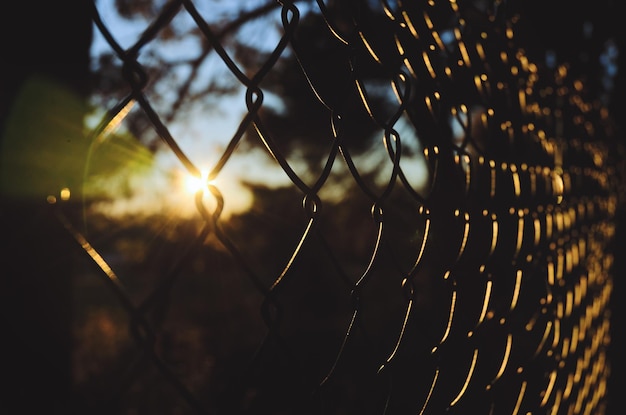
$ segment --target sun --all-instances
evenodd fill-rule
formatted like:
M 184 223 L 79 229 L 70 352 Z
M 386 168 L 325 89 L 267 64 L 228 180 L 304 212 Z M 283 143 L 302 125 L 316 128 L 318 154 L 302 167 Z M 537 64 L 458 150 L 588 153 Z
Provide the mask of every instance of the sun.
M 179 215 L 187 217 L 196 214 L 199 207 L 198 202 L 209 212 L 214 212 L 219 205 L 221 220 L 227 219 L 234 214 L 240 214 L 249 210 L 252 206 L 254 199 L 252 192 L 246 185 L 241 182 L 239 176 L 232 176 L 223 172 L 217 177 L 210 177 L 210 170 L 200 169 L 200 175 L 193 175 L 188 170 L 176 169 L 175 174 L 175 184 L 171 191 L 166 193 L 164 201 L 166 205 L 177 210 Z
M 208 179 L 208 171 L 202 170 L 199 177 L 191 174 L 186 174 L 183 181 L 183 187 L 186 192 L 194 195 L 199 192 L 203 191 L 207 189 L 207 185 L 212 182 Z

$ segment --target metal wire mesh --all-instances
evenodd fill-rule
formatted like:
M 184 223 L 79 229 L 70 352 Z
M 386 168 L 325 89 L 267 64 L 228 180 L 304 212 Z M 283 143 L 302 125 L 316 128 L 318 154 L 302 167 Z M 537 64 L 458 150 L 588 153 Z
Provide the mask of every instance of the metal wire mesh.
M 586 91 L 585 80 L 565 64 L 552 66 L 530 60 L 515 36 L 518 17 L 497 1 L 482 9 L 465 2 L 384 2 L 375 7 L 365 3 L 277 2 L 214 24 L 193 0 L 174 0 L 157 11 L 139 37 L 123 47 L 94 4 L 93 21 L 118 64 L 116 72 L 99 74 L 119 81 L 108 93 L 108 113 L 91 133 L 95 144 L 110 140 L 111 131 L 131 117 L 159 140 L 189 174 L 205 179 L 205 187 L 195 193 L 195 228 L 168 217 L 169 227 L 186 234 L 130 260 L 130 244 L 114 245 L 137 236 L 137 227 L 114 221 L 86 230 L 61 209 L 60 218 L 98 270 L 99 280 L 87 271 L 75 284 L 81 303 L 75 362 L 77 406 L 121 409 L 121 413 L 333 414 L 362 413 L 602 414 L 605 410 L 610 363 L 608 356 L 615 214 L 620 205 L 621 173 L 607 109 Z M 244 89 L 238 100 L 247 110 L 203 177 L 200 153 L 190 154 L 172 127 L 182 101 L 164 106 L 143 52 L 156 45 L 181 16 L 189 21 L 204 50 L 195 63 L 217 58 L 232 84 Z M 219 181 L 226 173 L 240 155 L 261 150 L 267 163 L 281 168 L 282 186 L 251 185 L 255 197 L 249 212 L 225 214 L 237 192 Z M 227 42 L 231 32 L 262 16 L 272 16 L 280 34 L 268 51 L 259 51 L 256 61 Z M 287 101 L 287 118 L 270 105 L 272 94 L 307 99 Z M 214 84 L 198 95 L 206 102 L 222 98 L 220 85 Z M 199 134 L 204 143 L 218 133 L 209 126 Z M 92 164 L 103 155 L 94 150 Z

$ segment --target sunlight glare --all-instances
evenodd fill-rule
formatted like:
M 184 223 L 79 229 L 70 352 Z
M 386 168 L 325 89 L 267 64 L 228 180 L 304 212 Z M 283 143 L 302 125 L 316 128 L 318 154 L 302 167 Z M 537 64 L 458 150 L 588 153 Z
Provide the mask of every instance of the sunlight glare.
M 212 181 L 208 180 L 208 171 L 201 169 L 199 177 L 191 174 L 187 174 L 184 178 L 183 183 L 184 190 L 189 193 L 193 195 L 199 192 L 204 191 L 207 187 Z

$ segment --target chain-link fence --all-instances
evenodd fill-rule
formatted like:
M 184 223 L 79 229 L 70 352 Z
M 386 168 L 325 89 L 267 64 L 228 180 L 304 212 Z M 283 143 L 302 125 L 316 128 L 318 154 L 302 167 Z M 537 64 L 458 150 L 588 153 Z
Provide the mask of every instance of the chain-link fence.
M 517 34 L 524 30 L 524 16 L 508 2 L 290 2 L 230 4 L 176 0 L 162 4 L 118 2 L 116 21 L 105 2 L 93 3 L 95 86 L 86 125 L 88 141 L 79 176 L 71 176 L 47 197 L 52 210 L 78 245 L 73 253 L 72 409 L 78 413 L 171 414 L 461 414 L 602 414 L 607 406 L 616 217 L 622 203 L 622 146 L 606 103 L 579 63 L 537 58 Z M 196 177 L 202 186 L 183 192 L 184 181 Z

